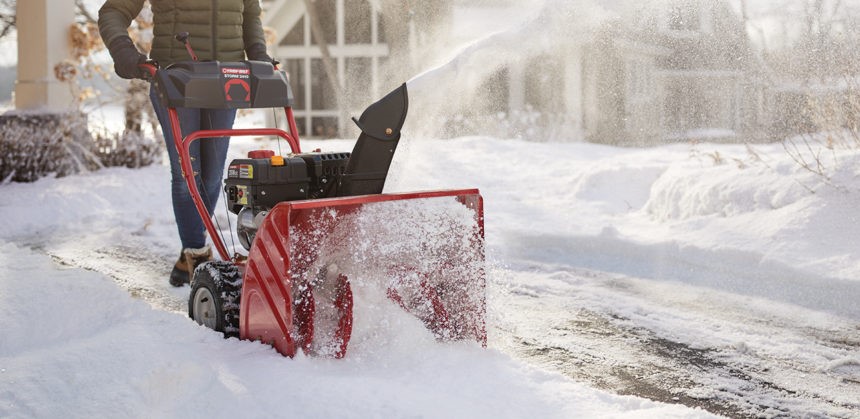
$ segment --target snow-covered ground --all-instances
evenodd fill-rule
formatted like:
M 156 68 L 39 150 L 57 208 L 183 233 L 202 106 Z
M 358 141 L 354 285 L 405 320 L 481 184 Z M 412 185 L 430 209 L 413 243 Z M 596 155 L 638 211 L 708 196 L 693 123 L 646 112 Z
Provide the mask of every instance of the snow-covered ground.
M 849 417 L 860 415 L 860 251 L 857 246 L 856 204 L 860 202 L 860 153 L 844 152 L 835 164 L 831 182 L 798 168 L 779 146 L 676 145 L 649 149 L 626 149 L 579 143 L 541 143 L 478 137 L 449 140 L 403 139 L 386 190 L 391 191 L 479 186 L 486 200 L 486 235 L 491 262 L 489 295 L 490 337 L 488 350 L 472 343 L 438 344 L 429 332 L 389 302 L 379 300 L 392 327 L 364 331 L 369 338 L 354 342 L 346 359 L 284 358 L 265 345 L 222 338 L 190 321 L 184 311 L 189 288 L 173 289 L 165 281 L 178 246 L 169 203 L 167 169 L 161 165 L 138 170 L 114 169 L 27 184 L 0 184 L 0 330 L 0 417 L 146 417 L 277 416 L 287 411 L 302 417 L 706 417 L 706 411 L 644 399 L 686 404 L 733 416 L 786 414 Z M 350 150 L 351 141 L 306 142 L 305 149 Z M 234 155 L 260 145 L 235 142 Z
M 389 303 L 391 329 L 374 330 L 373 338 L 352 344 L 348 358 L 340 361 L 303 357 L 285 359 L 263 344 L 226 340 L 188 320 L 183 308 L 189 288 L 170 289 L 165 278 L 178 247 L 167 194 L 167 168 L 159 166 L 138 170 L 112 169 L 60 179 L 45 179 L 32 184 L 5 184 L 0 187 L 7 199 L 0 206 L 0 260 L 0 328 L 5 331 L 0 347 L 0 417 L 115 417 L 136 416 L 181 417 L 233 416 L 252 417 L 278 415 L 287 410 L 303 417 L 499 417 L 652 416 L 703 417 L 704 412 L 596 390 L 554 372 L 542 371 L 502 352 L 496 341 L 486 350 L 475 344 L 439 344 L 415 321 L 404 317 L 395 305 Z M 451 144 L 457 147 L 438 149 L 439 143 L 416 144 L 413 151 L 434 151 L 437 171 L 456 163 L 458 147 L 481 144 L 493 148 L 506 146 L 507 141 L 473 139 Z M 400 173 L 392 186 L 400 188 L 432 186 L 421 184 L 422 158 L 413 173 Z M 491 182 L 503 193 L 504 179 L 488 172 L 472 184 Z M 347 148 L 348 142 L 308 144 L 307 147 Z M 457 186 L 440 181 L 435 187 Z

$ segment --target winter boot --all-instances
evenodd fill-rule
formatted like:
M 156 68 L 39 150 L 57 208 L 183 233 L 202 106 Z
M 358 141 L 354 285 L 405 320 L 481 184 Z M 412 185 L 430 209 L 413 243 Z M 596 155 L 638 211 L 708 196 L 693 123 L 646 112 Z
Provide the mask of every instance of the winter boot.
M 170 276 L 169 283 L 177 288 L 190 283 L 191 275 L 196 267 L 206 261 L 212 260 L 212 253 L 209 245 L 202 248 L 196 249 L 187 248 L 182 250 L 178 259 L 174 266 Z

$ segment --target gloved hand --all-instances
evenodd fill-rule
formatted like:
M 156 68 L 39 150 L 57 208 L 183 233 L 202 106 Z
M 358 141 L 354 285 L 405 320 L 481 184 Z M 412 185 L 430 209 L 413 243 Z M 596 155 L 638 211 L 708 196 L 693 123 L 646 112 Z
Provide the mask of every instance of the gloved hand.
M 127 79 L 144 78 L 144 71 L 139 65 L 145 63 L 147 59 L 146 55 L 139 52 L 129 37 L 125 36 L 115 39 L 108 48 L 111 56 L 114 62 L 114 67 L 116 74 L 122 78 Z
M 259 43 L 255 43 L 246 49 L 246 54 L 249 60 L 256 61 L 260 61 L 272 63 L 274 66 L 281 63 L 275 60 L 267 54 L 266 48 L 264 44 Z

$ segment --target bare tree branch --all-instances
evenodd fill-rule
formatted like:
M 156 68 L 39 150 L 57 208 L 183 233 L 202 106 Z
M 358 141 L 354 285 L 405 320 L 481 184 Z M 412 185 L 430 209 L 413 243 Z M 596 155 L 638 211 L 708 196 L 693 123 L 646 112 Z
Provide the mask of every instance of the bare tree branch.
M 17 20 L 16 19 L 16 0 L 0 0 L 0 39 L 1 39 L 13 33 L 16 29 Z M 97 21 L 96 17 L 85 7 L 83 0 L 75 0 L 75 4 L 77 9 L 77 14 L 79 18 L 83 18 L 83 21 L 89 23 L 96 23 Z
M 0 38 L 3 38 L 14 32 L 16 25 L 16 0 L 0 0 Z
M 97 23 L 97 19 L 91 14 L 84 4 L 82 0 L 75 0 L 75 4 L 81 17 L 83 17 L 87 23 Z

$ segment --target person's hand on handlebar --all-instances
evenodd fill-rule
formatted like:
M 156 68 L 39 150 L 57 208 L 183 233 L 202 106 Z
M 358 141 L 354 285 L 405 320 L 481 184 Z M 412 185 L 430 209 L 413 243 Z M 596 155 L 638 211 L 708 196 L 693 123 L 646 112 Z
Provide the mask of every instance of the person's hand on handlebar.
M 140 65 L 147 62 L 147 56 L 139 52 L 128 35 L 114 40 L 109 47 L 109 51 L 114 63 L 114 68 L 117 75 L 125 79 L 143 79 L 147 77 L 148 73 Z
M 142 78 L 148 81 L 152 82 L 154 79 L 159 68 L 159 64 L 154 60 L 149 59 L 145 63 L 137 65 L 143 70 L 143 74 Z
M 257 61 L 261 61 L 271 63 L 275 66 L 281 63 L 274 59 L 267 54 L 266 47 L 264 44 L 256 43 L 246 49 L 246 54 L 249 60 Z

